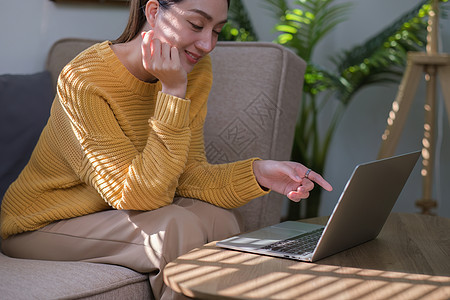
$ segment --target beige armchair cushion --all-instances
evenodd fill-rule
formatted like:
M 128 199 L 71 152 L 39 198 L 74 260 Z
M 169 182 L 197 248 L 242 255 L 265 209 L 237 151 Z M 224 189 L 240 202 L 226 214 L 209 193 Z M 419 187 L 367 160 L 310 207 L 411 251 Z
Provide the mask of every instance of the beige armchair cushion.
M 255 43 L 227 42 L 218 44 L 212 55 L 214 81 L 209 101 L 208 110 L 204 132 L 205 138 L 205 147 L 209 161 L 213 163 L 219 163 L 238 160 L 256 156 L 264 159 L 289 160 L 292 148 L 294 131 L 298 112 L 298 106 L 301 100 L 303 81 L 306 64 L 293 53 L 276 44 L 259 42 Z M 273 192 L 263 197 L 255 200 L 239 209 L 243 216 L 246 230 L 258 228 L 270 224 L 278 223 L 280 219 L 283 196 Z

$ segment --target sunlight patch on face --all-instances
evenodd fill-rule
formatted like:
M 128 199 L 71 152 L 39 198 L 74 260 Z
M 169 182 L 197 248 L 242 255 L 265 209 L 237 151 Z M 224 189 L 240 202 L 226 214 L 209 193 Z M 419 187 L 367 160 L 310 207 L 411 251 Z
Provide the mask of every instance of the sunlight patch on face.
M 163 42 L 169 43 L 171 45 L 177 47 L 180 40 L 180 32 L 182 32 L 183 28 L 181 21 L 181 18 L 183 13 L 181 9 L 172 6 L 172 7 L 165 11 L 160 11 L 161 15 L 160 19 L 160 23 L 156 26 L 158 29 L 155 36 Z

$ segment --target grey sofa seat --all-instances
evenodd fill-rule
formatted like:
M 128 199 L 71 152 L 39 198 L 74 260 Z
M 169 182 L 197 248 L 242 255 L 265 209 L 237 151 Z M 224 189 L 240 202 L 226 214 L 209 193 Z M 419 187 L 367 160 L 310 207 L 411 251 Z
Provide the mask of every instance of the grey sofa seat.
M 79 262 L 62 262 L 16 259 L 0 255 L 0 299 L 113 299 L 151 299 L 151 292 L 147 275 L 138 273 L 127 268 L 110 265 Z
M 306 63 L 290 51 L 276 44 L 260 42 L 246 43 L 221 42 L 211 54 L 214 74 L 213 86 L 208 104 L 208 113 L 205 125 L 205 147 L 209 162 L 214 163 L 223 163 L 256 156 L 265 159 L 289 160 L 298 108 L 301 98 Z M 15 259 L 7 257 L 0 253 L 0 299 L 73 299 L 77 298 L 96 299 L 144 299 L 151 298 L 151 291 L 147 276 L 119 266 L 74 262 L 57 262 Z M 280 221 L 283 196 L 273 192 L 263 197 L 252 201 L 239 209 L 244 222 L 245 231 L 276 223 Z M 49 52 L 46 68 L 51 74 L 53 83 L 56 83 L 58 75 L 63 66 L 84 49 L 99 41 L 80 39 L 63 39 L 55 43 Z

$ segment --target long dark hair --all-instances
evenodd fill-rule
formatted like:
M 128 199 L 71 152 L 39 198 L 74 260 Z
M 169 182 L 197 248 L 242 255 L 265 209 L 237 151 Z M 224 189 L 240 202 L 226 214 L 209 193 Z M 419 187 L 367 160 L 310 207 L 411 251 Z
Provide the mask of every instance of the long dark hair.
M 146 17 L 144 13 L 144 8 L 148 1 L 149 0 L 130 0 L 130 13 L 127 25 L 120 37 L 113 42 L 114 44 L 121 43 L 129 42 L 139 34 L 146 21 Z M 158 0 L 161 9 L 168 9 L 171 5 L 184 1 L 182 0 Z M 227 0 L 228 4 L 228 8 L 230 5 L 231 0 Z

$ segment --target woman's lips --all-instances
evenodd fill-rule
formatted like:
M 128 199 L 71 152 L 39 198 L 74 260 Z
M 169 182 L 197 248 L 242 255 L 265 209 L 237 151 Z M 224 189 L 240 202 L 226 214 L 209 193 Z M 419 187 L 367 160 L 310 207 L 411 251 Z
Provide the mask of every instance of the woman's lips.
M 198 55 L 195 54 L 186 50 L 186 52 L 185 50 L 186 56 L 187 58 L 190 63 L 195 64 L 200 60 L 202 56 Z

